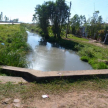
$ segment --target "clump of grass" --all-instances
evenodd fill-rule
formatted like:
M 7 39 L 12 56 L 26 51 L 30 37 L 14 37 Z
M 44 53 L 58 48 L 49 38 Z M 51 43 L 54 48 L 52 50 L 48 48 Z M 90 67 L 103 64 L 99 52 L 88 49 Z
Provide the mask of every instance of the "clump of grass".
M 89 60 L 90 59 L 86 56 L 82 56 L 80 59 L 83 61 L 88 62 Z
M 92 58 L 94 57 L 94 49 L 91 47 L 85 46 L 82 48 L 81 49 L 78 53 L 83 56 L 86 56 Z
M 108 67 L 104 62 L 100 62 L 98 65 L 98 69 L 108 69 Z
M 88 39 L 81 37 L 74 36 L 73 34 L 69 34 L 68 37 L 70 39 L 72 39 L 78 41 L 90 41 Z

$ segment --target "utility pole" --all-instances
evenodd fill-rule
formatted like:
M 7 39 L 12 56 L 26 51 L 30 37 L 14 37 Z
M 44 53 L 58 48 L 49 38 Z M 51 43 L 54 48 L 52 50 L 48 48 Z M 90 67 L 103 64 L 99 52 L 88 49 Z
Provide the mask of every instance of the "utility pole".
M 72 4 L 70 0 L 70 6 L 68 18 L 67 28 L 66 33 L 66 37 L 67 39 L 67 35 L 69 28 L 69 19 L 71 7 Z

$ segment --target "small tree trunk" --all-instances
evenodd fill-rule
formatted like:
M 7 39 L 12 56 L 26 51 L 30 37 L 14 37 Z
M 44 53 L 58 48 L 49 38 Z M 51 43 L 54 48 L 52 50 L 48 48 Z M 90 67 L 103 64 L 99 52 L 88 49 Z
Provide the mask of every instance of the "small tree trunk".
M 66 36 L 67 39 L 68 27 L 68 23 L 67 25 Z
M 56 34 L 54 34 L 54 38 L 56 38 Z

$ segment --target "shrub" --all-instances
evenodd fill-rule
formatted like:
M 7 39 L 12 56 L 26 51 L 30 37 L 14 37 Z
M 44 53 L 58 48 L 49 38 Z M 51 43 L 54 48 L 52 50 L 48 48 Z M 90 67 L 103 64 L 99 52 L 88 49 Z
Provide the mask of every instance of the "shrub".
M 99 62 L 98 65 L 98 67 L 96 68 L 101 69 L 107 69 L 108 68 L 106 64 L 103 62 Z
M 95 57 L 94 56 L 94 49 L 92 47 L 88 47 L 86 46 L 80 50 L 79 53 L 81 56 L 87 56 L 91 58 Z
M 105 31 L 103 30 L 99 30 L 98 33 L 100 36 L 99 37 L 101 41 L 104 41 L 105 37 L 104 34 L 105 36 Z
M 88 62 L 89 60 L 90 59 L 86 56 L 82 56 L 81 59 L 83 61 Z

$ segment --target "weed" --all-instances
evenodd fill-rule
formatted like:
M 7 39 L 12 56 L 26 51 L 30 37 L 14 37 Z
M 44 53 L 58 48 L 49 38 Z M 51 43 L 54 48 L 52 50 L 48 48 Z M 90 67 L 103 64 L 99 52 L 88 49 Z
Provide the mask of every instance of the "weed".
M 101 62 L 99 63 L 98 64 L 98 69 L 108 69 L 108 67 L 105 63 Z
M 90 59 L 86 56 L 82 56 L 81 59 L 83 61 L 88 62 L 89 60 Z

